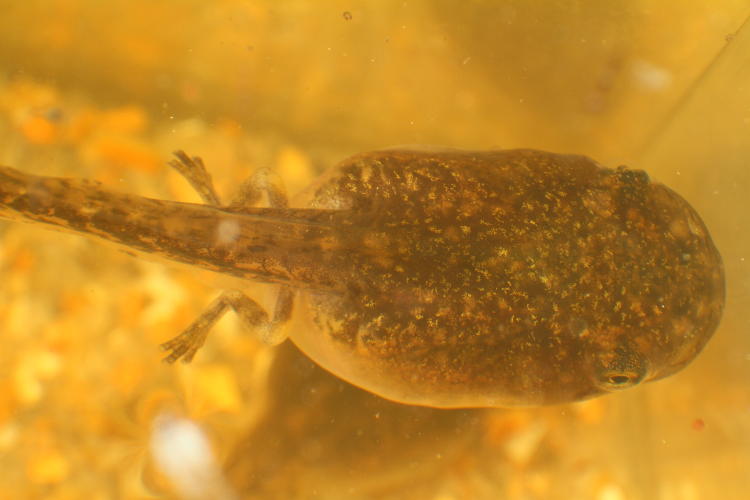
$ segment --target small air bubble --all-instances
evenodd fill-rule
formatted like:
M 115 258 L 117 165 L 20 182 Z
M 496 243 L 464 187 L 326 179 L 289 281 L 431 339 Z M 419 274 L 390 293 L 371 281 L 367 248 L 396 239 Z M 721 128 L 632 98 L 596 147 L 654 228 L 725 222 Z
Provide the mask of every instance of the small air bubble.
M 233 219 L 224 219 L 219 222 L 217 229 L 217 242 L 220 244 L 229 244 L 236 241 L 240 233 L 239 223 Z
M 205 433 L 192 421 L 167 414 L 160 414 L 154 421 L 150 440 L 151 450 L 157 469 L 165 475 L 183 498 L 231 498 L 232 494 L 224 480 L 218 463 L 211 450 L 211 445 Z
M 669 87 L 672 83 L 673 77 L 671 72 L 666 68 L 644 60 L 636 60 L 632 66 L 632 73 L 635 80 L 638 85 L 645 90 L 654 92 L 663 90 Z

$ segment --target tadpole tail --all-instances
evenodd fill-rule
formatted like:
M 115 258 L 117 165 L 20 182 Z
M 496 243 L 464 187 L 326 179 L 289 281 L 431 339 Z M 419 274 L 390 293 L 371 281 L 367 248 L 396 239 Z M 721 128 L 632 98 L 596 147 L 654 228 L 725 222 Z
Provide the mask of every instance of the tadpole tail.
M 56 228 L 98 238 L 133 250 L 221 273 L 258 281 L 290 284 L 305 288 L 336 289 L 340 284 L 324 260 L 335 258 L 337 242 L 333 229 L 337 211 L 306 209 L 249 208 L 240 211 L 198 204 L 160 200 L 106 190 L 99 183 L 86 180 L 35 176 L 8 167 L 0 166 L 0 218 L 47 224 Z

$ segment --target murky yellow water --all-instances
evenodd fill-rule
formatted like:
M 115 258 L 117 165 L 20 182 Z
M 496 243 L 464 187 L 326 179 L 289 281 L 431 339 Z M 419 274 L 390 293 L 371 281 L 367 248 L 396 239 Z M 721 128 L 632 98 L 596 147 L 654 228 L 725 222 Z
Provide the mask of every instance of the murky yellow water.
M 524 410 L 443 411 L 394 405 L 353 388 L 325 374 L 288 347 L 275 351 L 261 347 L 228 315 L 190 366 L 163 366 L 157 344 L 177 334 L 213 298 L 222 282 L 207 274 L 134 259 L 78 237 L 14 223 L 0 222 L 0 498 L 186 498 L 187 478 L 178 478 L 152 450 L 167 423 L 189 419 L 203 430 L 213 453 L 192 493 L 199 498 L 491 499 L 496 498 L 741 499 L 750 488 L 750 339 L 745 312 L 750 305 L 750 256 L 746 217 L 750 210 L 750 55 L 749 1 L 544 1 L 221 1 L 69 0 L 16 2 L 4 1 L 0 18 L 0 163 L 33 173 L 94 178 L 111 188 L 160 198 L 199 201 L 189 185 L 163 165 L 173 149 L 182 148 L 205 159 L 220 192 L 228 193 L 257 166 L 271 166 L 282 174 L 293 194 L 323 169 L 352 153 L 403 144 L 429 144 L 474 149 L 526 147 L 590 155 L 606 165 L 625 163 L 644 169 L 688 199 L 705 220 L 725 261 L 729 297 L 722 325 L 699 358 L 683 372 L 662 381 L 577 405 Z M 271 302 L 267 287 L 256 286 L 252 295 Z

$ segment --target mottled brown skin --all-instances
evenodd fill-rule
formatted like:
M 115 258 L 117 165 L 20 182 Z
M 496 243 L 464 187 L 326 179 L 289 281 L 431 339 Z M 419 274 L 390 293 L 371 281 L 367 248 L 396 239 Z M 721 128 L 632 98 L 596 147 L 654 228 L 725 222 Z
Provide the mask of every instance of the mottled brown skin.
M 339 295 L 305 292 L 309 315 L 317 329 L 301 328 L 293 340 L 317 362 L 356 384 L 398 401 L 446 407 L 533 405 L 573 401 L 672 374 L 694 358 L 717 327 L 724 301 L 724 282 L 721 259 L 699 217 L 685 201 L 663 185 L 650 183 L 645 173 L 623 169 L 609 170 L 582 156 L 566 156 L 528 150 L 488 152 L 441 152 L 387 151 L 363 154 L 346 161 L 305 195 L 312 207 L 348 210 L 348 225 L 338 237 L 351 249 L 352 274 L 346 279 L 347 291 Z
M 91 234 L 146 252 L 247 279 L 286 284 L 300 290 L 289 335 L 302 350 L 323 367 L 356 385 L 394 401 L 440 407 L 541 405 L 574 401 L 670 375 L 686 365 L 697 355 L 717 327 L 724 302 L 724 281 L 721 259 L 697 213 L 681 198 L 640 171 L 604 168 L 585 157 L 524 150 L 485 152 L 390 150 L 357 155 L 334 168 L 296 201 L 308 209 L 232 209 L 162 201 L 112 193 L 79 181 L 32 177 L 7 168 L 0 169 L 0 216 L 33 220 Z

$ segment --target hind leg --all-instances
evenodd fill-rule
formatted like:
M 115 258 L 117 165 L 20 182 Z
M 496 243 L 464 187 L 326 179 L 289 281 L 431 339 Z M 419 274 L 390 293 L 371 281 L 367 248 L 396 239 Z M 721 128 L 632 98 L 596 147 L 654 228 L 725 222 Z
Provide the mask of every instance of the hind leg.
M 290 319 L 293 305 L 293 292 L 289 287 L 281 286 L 277 298 L 273 314 L 271 319 L 262 306 L 239 290 L 226 290 L 189 326 L 178 336 L 162 344 L 162 348 L 169 352 L 164 361 L 172 363 L 179 359 L 189 363 L 204 343 L 210 330 L 229 308 L 233 309 L 246 327 L 256 332 L 257 337 L 266 344 L 275 345 L 285 340 L 286 334 L 283 329 L 284 324 Z M 230 204 L 230 208 L 237 210 L 257 204 L 265 192 L 270 207 L 288 207 L 287 196 L 279 179 L 266 169 L 261 169 L 242 184 L 238 194 Z M 190 157 L 182 151 L 177 151 L 170 165 L 187 179 L 207 205 L 222 206 L 211 179 L 200 157 Z
M 221 203 L 215 189 L 210 175 L 206 169 L 201 157 L 189 157 L 185 152 L 180 150 L 174 153 L 175 158 L 167 163 L 184 177 L 207 205 L 220 207 Z
M 269 320 L 267 312 L 259 304 L 242 292 L 237 290 L 226 290 L 208 306 L 206 310 L 178 336 L 162 344 L 162 348 L 170 352 L 163 361 L 172 363 L 180 359 L 184 362 L 190 362 L 204 343 L 210 330 L 229 308 L 233 309 L 245 326 L 258 330 L 258 338 L 268 345 L 275 345 L 285 340 L 286 335 L 279 335 L 279 325 L 286 320 L 291 312 L 291 301 L 278 300 L 273 320 Z

